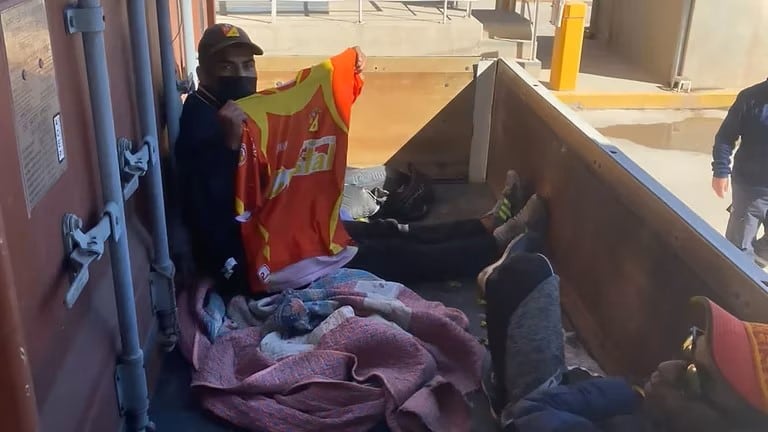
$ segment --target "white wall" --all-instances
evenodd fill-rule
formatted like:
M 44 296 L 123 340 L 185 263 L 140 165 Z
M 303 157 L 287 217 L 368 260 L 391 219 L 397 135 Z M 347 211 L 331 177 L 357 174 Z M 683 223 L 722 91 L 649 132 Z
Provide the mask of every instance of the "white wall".
M 696 0 L 690 35 L 683 70 L 684 75 L 691 79 L 694 88 L 743 88 L 768 78 L 768 0 Z

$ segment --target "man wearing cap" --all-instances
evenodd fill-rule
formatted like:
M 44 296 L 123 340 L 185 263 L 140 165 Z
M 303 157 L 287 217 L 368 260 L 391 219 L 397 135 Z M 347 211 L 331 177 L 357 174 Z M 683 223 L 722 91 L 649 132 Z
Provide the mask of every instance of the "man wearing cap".
M 198 269 L 205 274 L 217 274 L 226 258 L 243 252 L 240 244 L 236 240 L 239 233 L 239 227 L 231 215 L 234 201 L 234 168 L 237 164 L 239 142 L 242 122 L 245 115 L 233 101 L 256 92 L 257 78 L 254 56 L 263 54 L 263 50 L 251 41 L 246 33 L 239 28 L 228 24 L 217 24 L 207 28 L 198 44 L 199 64 L 197 71 L 200 83 L 199 88 L 185 100 L 180 121 L 180 132 L 175 147 L 174 156 L 176 163 L 182 214 L 190 234 L 193 249 L 198 260 Z M 190 263 L 181 263 L 183 268 L 191 268 Z
M 480 274 L 478 281 L 485 295 L 490 361 L 484 373 L 483 387 L 504 432 L 755 432 L 768 430 L 768 324 L 740 321 L 707 298 L 697 297 L 691 301 L 706 314 L 703 330 L 694 327 L 681 347 L 679 359 L 661 362 L 642 388 L 620 378 L 595 376 L 582 369 L 566 367 L 559 295 L 559 280 L 545 255 L 530 252 L 532 243 L 524 236 L 513 244 L 501 260 Z
M 255 93 L 257 78 L 254 56 L 263 54 L 263 50 L 252 42 L 242 29 L 228 24 L 215 24 L 205 31 L 198 47 L 200 88 L 186 99 L 180 122 L 180 134 L 174 150 L 184 219 L 201 276 L 216 278 L 221 291 L 229 294 L 253 292 L 255 288 L 248 281 L 246 256 L 241 239 L 240 226 L 235 218 L 235 174 L 240 154 L 240 140 L 245 114 L 235 101 Z M 333 256 L 309 257 L 270 275 L 269 289 L 275 291 L 300 288 L 322 273 L 342 266 L 367 270 L 385 279 L 407 283 L 429 277 L 442 280 L 473 275 L 496 258 L 518 231 L 526 229 L 528 224 L 545 219 L 543 200 L 529 197 L 516 174 L 509 173 L 501 199 L 484 218 L 420 226 L 409 226 L 383 221 L 372 223 L 345 222 L 344 227 L 355 243 Z M 354 74 L 362 73 L 365 63 L 365 55 L 356 46 Z M 179 259 L 182 268 L 192 269 L 191 258 Z

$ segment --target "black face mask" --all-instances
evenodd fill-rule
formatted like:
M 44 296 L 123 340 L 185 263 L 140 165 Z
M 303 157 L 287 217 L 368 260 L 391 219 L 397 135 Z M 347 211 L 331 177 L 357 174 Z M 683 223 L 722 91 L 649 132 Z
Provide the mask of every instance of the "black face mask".
M 217 82 L 215 96 L 222 105 L 230 100 L 234 101 L 250 95 L 256 93 L 257 79 L 254 77 L 232 76 L 223 76 L 217 78 Z

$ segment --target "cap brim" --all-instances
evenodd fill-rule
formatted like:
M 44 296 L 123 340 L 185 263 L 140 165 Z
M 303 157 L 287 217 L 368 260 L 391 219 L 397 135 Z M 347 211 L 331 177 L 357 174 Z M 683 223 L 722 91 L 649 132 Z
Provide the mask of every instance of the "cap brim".
M 225 41 L 217 45 L 210 49 L 208 55 L 212 55 L 218 52 L 227 47 L 239 45 L 251 48 L 252 54 L 258 56 L 263 55 L 263 51 L 261 47 L 251 42 L 247 42 L 240 40 L 225 40 Z
M 693 297 L 692 302 L 703 307 L 706 315 L 706 335 L 711 354 L 719 373 L 744 400 L 761 412 L 765 412 L 765 406 L 755 366 L 753 348 L 746 326 L 747 324 L 734 316 L 706 297 Z

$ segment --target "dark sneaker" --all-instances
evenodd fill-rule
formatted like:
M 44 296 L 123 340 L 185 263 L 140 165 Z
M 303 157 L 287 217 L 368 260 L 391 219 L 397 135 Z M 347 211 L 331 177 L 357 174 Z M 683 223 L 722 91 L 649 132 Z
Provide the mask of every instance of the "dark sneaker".
M 479 282 L 485 291 L 487 328 L 492 367 L 491 377 L 482 379 L 495 410 L 504 421 L 503 408 L 515 404 L 523 397 L 544 386 L 549 386 L 559 382 L 564 366 L 564 349 L 559 290 L 559 280 L 547 258 L 540 254 L 509 252 L 492 267 Z M 518 245 L 519 239 L 511 249 Z
M 529 230 L 540 232 L 546 232 L 548 217 L 545 203 L 539 196 L 534 194 L 530 198 L 522 209 L 516 215 L 494 230 L 493 234 L 500 247 L 505 247 L 511 243 L 515 238 Z
M 492 209 L 487 215 L 493 216 L 494 229 L 498 227 L 516 215 L 522 208 L 530 195 L 526 196 L 526 189 L 518 174 L 514 170 L 509 170 L 506 175 L 505 184 L 501 196 Z
M 544 238 L 538 233 L 533 231 L 529 231 L 518 236 L 511 241 L 500 258 L 496 261 L 481 271 L 478 276 L 477 281 L 481 294 L 485 292 L 485 287 L 488 276 L 499 266 L 503 264 L 510 256 L 525 253 L 540 253 L 544 251 Z

